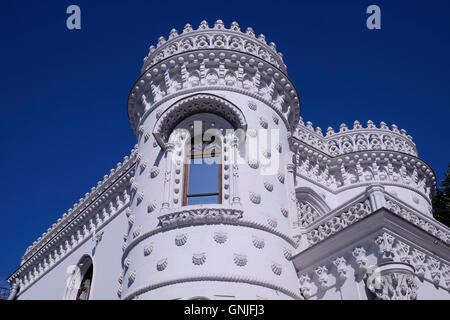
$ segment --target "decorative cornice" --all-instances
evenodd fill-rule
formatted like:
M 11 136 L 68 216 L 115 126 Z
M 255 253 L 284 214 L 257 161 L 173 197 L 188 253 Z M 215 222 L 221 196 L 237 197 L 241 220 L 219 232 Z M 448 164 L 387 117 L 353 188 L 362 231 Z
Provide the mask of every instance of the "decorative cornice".
M 136 82 L 130 92 L 128 103 L 128 114 L 133 130 L 140 136 L 138 129 L 148 115 L 166 101 L 180 95 L 200 92 L 206 90 L 234 91 L 259 100 L 272 108 L 290 130 L 296 126 L 299 118 L 300 102 L 294 85 L 289 78 L 271 65 L 264 61 L 239 52 L 234 53 L 221 50 L 213 50 L 205 52 L 182 53 L 176 58 L 158 63 L 144 73 Z
M 222 21 L 218 19 L 211 28 L 206 21 L 202 21 L 198 29 L 194 31 L 190 23 L 185 26 L 182 34 L 178 34 L 177 30 L 172 29 L 167 40 L 163 37 L 158 38 L 157 48 L 150 46 L 148 56 L 144 58 L 144 64 L 142 69 L 142 73 L 155 64 L 174 55 L 184 52 L 191 52 L 196 50 L 215 49 L 238 51 L 257 56 L 278 68 L 286 72 L 286 67 L 283 61 L 281 53 L 277 53 L 276 46 L 273 42 L 266 44 L 265 36 L 261 34 L 256 38 L 252 28 L 248 27 L 245 33 L 241 32 L 237 22 L 233 22 L 228 30 L 226 29 Z
M 422 195 L 430 205 L 431 203 L 431 193 L 436 183 L 434 172 L 426 163 L 414 156 L 396 151 L 375 150 L 369 151 L 357 151 L 347 154 L 335 156 L 330 156 L 301 141 L 294 139 L 292 143 L 292 147 L 295 154 L 296 170 L 296 174 L 322 187 L 335 194 L 351 188 L 378 183 L 385 185 L 393 185 L 412 190 Z
M 418 155 L 416 147 L 411 136 L 406 134 L 406 130 L 400 129 L 394 124 L 390 128 L 382 121 L 379 128 L 371 121 L 367 121 L 367 126 L 363 127 L 358 121 L 355 121 L 352 129 L 348 128 L 346 124 L 341 124 L 339 132 L 334 132 L 333 128 L 329 127 L 325 136 L 322 134 L 322 130 L 318 127 L 314 130 L 312 123 L 308 121 L 305 126 L 301 116 L 293 136 L 294 137 L 330 156 L 336 156 L 357 151 L 384 150 L 391 150 L 409 154 L 417 157 Z
M 112 169 L 109 175 L 105 175 L 104 180 L 99 182 L 96 188 L 91 188 L 91 193 L 87 193 L 84 199 L 82 199 L 60 219 L 27 250 L 22 260 L 21 266 L 8 278 L 9 283 L 18 277 L 22 280 L 21 293 L 33 283 L 54 267 L 54 266 L 82 243 L 92 236 L 96 246 L 100 240 L 103 233 L 101 229 L 128 205 L 130 181 L 134 174 L 135 166 L 136 149 L 132 149 L 130 157 L 125 157 L 123 163 L 119 163 L 116 169 Z

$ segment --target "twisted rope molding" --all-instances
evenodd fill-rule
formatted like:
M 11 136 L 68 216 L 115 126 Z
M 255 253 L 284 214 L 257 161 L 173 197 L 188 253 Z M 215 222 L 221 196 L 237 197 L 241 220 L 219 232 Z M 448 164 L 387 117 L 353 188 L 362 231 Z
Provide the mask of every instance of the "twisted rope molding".
M 130 300 L 137 296 L 149 291 L 157 289 L 166 286 L 184 283 L 188 282 L 209 281 L 228 282 L 243 283 L 253 285 L 261 286 L 281 292 L 287 295 L 296 300 L 303 300 L 303 298 L 297 293 L 291 290 L 287 289 L 275 284 L 270 283 L 269 281 L 263 280 L 258 279 L 246 276 L 234 275 L 228 275 L 205 275 L 185 277 L 177 279 L 169 280 L 161 282 L 148 285 L 140 289 L 138 289 L 127 295 L 123 300 Z

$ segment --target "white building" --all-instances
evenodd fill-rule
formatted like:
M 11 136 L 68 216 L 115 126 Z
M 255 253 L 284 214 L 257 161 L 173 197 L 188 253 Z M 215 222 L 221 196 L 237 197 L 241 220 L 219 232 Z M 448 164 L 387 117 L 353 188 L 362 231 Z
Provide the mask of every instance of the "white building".
M 23 299 L 383 299 L 450 299 L 450 230 L 432 218 L 430 196 L 435 184 L 434 171 L 419 157 L 411 137 L 394 125 L 355 122 L 352 128 L 342 124 L 337 132 L 330 128 L 325 132 L 300 118 L 300 102 L 294 85 L 287 75 L 283 59 L 273 43 L 267 44 L 264 35 L 256 36 L 250 27 L 244 33 L 235 22 L 227 29 L 219 19 L 212 27 L 203 21 L 196 31 L 188 24 L 181 33 L 172 30 L 168 39 L 161 37 L 145 59 L 141 74 L 129 94 L 128 113 L 131 125 L 137 136 L 137 144 L 128 156 L 25 251 L 20 267 L 7 279 L 12 287 L 10 298 Z M 193 164 L 196 157 L 220 160 L 210 166 Z M 215 143 L 198 143 L 201 139 Z

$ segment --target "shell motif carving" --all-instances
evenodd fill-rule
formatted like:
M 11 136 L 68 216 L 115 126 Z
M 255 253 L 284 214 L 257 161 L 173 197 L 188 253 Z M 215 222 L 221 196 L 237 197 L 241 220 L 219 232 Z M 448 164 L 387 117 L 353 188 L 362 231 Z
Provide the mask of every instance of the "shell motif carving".
M 261 198 L 260 194 L 253 192 L 249 192 L 249 195 L 250 201 L 254 203 L 255 204 L 260 204 L 261 202 Z
M 247 263 L 247 256 L 243 254 L 234 254 L 233 260 L 234 258 L 234 263 L 238 266 L 242 267 L 246 265 Z
M 153 212 L 156 208 L 157 204 L 156 206 L 156 202 L 155 200 L 153 201 L 148 205 L 147 209 L 148 213 L 149 213 Z
M 158 147 L 158 144 L 155 140 L 153 143 L 153 147 L 155 148 Z
M 123 275 L 120 275 L 118 279 L 119 284 L 122 284 L 123 282 Z
M 134 181 L 131 185 L 131 189 L 133 192 L 137 192 L 139 184 L 135 182 Z
M 135 221 L 135 217 L 134 215 L 130 215 L 128 218 L 128 222 L 131 227 L 133 225 Z
M 144 198 L 144 192 L 140 192 L 137 197 L 137 202 L 138 204 L 141 203 Z
M 149 139 L 151 135 L 150 132 L 146 132 L 144 136 L 144 140 L 146 143 Z
M 276 263 L 272 263 L 271 268 L 274 274 L 279 275 L 277 276 L 281 275 L 282 271 L 282 266 L 280 264 Z
M 127 268 L 130 266 L 131 261 L 130 257 L 127 257 L 124 262 L 124 267 Z
M 152 178 L 156 178 L 154 177 L 158 176 L 159 172 L 159 168 L 155 166 L 150 170 L 150 177 Z
M 276 219 L 271 217 L 268 217 L 267 220 L 268 224 L 272 227 L 276 229 L 278 224 Z
M 194 265 L 200 265 L 204 264 L 206 260 L 206 256 L 205 253 L 199 253 L 197 254 L 193 254 L 192 261 Z
M 122 250 L 124 253 L 125 249 L 126 251 L 127 245 L 125 242 L 122 246 Z
M 281 212 L 283 216 L 287 218 L 288 216 L 288 210 L 285 208 L 281 208 Z
M 187 241 L 187 235 L 185 234 L 180 234 L 175 237 L 175 242 L 176 246 L 183 246 Z
M 158 271 L 162 271 L 166 269 L 168 264 L 168 258 L 164 258 L 164 259 L 158 261 L 156 266 L 157 270 Z
M 257 107 L 256 103 L 255 103 L 251 101 L 249 101 L 248 104 L 249 109 L 250 109 L 254 111 L 258 110 L 257 109 Z
M 284 257 L 288 260 L 290 260 L 292 257 L 292 251 L 289 249 L 288 248 L 284 248 L 283 253 Z
M 257 169 L 259 167 L 259 163 L 257 159 L 249 159 L 248 161 L 248 165 L 253 169 Z
M 138 226 L 133 232 L 133 238 L 137 238 L 141 233 L 141 226 Z
M 258 238 L 260 237 L 253 236 L 253 237 L 252 241 L 254 246 L 259 249 L 260 249 L 264 248 L 265 244 L 265 242 L 263 238 Z
M 128 278 L 128 283 L 130 286 L 133 282 L 134 284 L 134 282 L 136 278 L 136 271 L 134 271 L 136 270 L 132 271 Z
M 284 173 L 280 172 L 278 172 L 277 177 L 277 178 L 280 182 L 280 183 L 284 184 L 285 180 L 285 176 Z
M 269 128 L 268 127 L 268 122 L 265 118 L 261 117 L 260 116 L 259 122 L 260 126 L 265 129 Z
M 222 231 L 218 231 L 214 233 L 214 241 L 217 243 L 221 244 L 226 242 L 227 240 L 227 233 L 226 233 Z
M 273 122 L 276 124 L 280 123 L 279 122 L 279 119 L 277 115 L 275 114 L 273 114 L 272 117 Z
M 122 286 L 119 286 L 117 293 L 117 295 L 120 299 L 122 295 Z
M 147 166 L 147 161 L 143 160 L 145 161 L 141 161 L 140 165 L 140 169 L 142 173 L 146 168 Z
M 147 245 L 144 248 L 144 256 L 147 256 L 151 254 L 153 250 L 153 245 L 151 244 Z
M 265 189 L 269 191 L 270 192 L 272 192 L 274 188 L 273 184 L 267 181 L 265 181 L 264 184 Z

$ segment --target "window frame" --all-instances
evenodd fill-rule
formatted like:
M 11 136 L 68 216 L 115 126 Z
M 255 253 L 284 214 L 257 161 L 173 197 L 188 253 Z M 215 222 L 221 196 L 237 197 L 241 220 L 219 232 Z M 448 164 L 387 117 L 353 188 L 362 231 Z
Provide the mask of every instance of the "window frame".
M 222 159 L 220 158 L 222 155 L 221 149 L 221 145 L 212 150 L 208 150 L 208 153 L 205 157 L 205 144 L 202 143 L 202 147 L 201 151 L 192 151 L 191 148 L 192 140 L 190 145 L 189 142 L 186 146 L 186 154 L 184 168 L 184 174 L 183 197 L 182 206 L 188 206 L 188 198 L 197 197 L 214 196 L 218 196 L 218 204 L 222 204 Z M 216 156 L 219 160 L 217 164 L 218 168 L 218 192 L 193 194 L 188 194 L 189 178 L 189 171 L 191 164 L 191 160 L 196 159 L 202 159 L 213 158 L 211 155 L 214 151 L 214 159 Z

